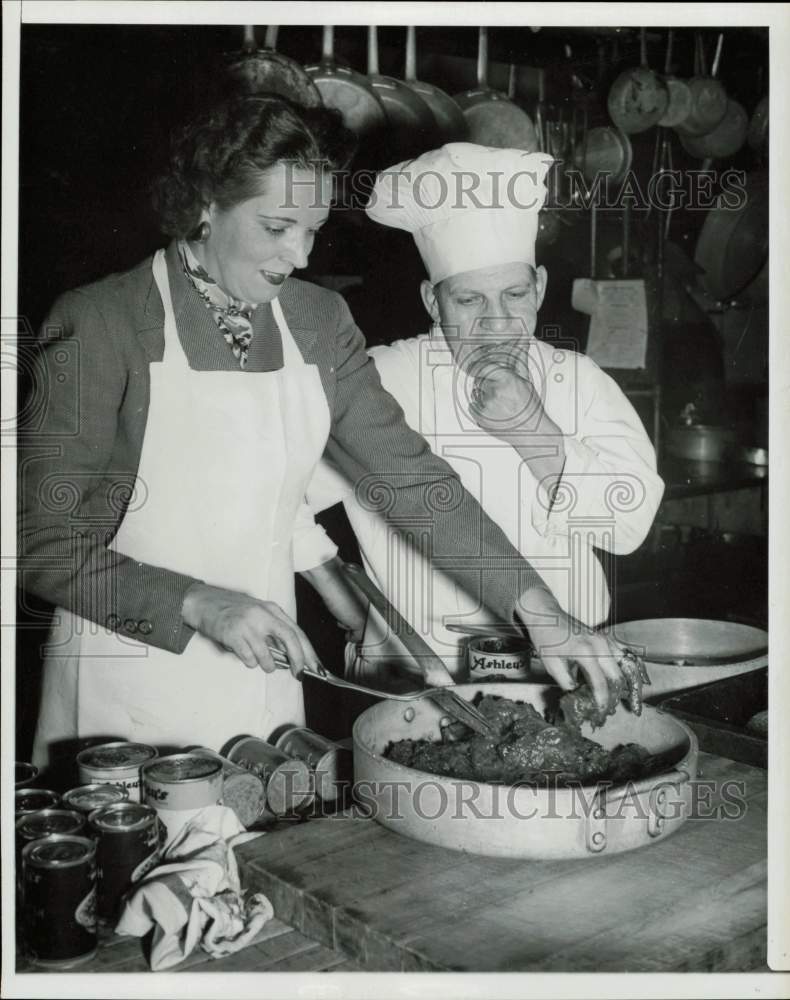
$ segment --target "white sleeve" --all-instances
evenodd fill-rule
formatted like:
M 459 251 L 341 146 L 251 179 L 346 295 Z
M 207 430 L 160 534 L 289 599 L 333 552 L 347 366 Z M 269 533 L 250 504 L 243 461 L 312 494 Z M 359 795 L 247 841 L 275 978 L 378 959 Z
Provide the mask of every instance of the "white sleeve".
M 532 524 L 542 536 L 576 531 L 599 548 L 617 554 L 628 554 L 639 547 L 649 532 L 664 491 L 664 485 L 657 473 L 655 451 L 636 411 L 616 382 L 590 359 L 579 355 L 579 425 L 575 432 L 564 437 L 565 463 L 552 503 L 548 501 L 544 489 L 537 490 L 532 513 Z
M 293 541 L 293 551 L 294 571 L 299 572 L 304 572 L 324 563 L 333 558 L 338 553 L 338 548 L 321 525 L 315 521 L 313 511 L 306 501 L 299 506 L 294 524 Z

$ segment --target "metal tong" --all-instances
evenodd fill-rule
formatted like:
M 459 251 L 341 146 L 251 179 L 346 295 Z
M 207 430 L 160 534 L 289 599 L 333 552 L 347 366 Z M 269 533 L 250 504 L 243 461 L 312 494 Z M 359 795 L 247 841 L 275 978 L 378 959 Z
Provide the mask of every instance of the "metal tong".
M 427 696 L 450 716 L 477 732 L 486 735 L 493 731 L 489 722 L 474 706 L 449 689 L 424 689 L 401 693 L 392 693 L 345 680 L 328 671 L 322 664 L 316 670 L 306 667 L 304 673 L 336 687 L 356 691 L 376 697 L 400 701 L 413 701 Z M 290 661 L 277 647 L 269 646 L 273 659 L 282 666 L 288 667 Z
M 487 735 L 494 731 L 491 723 L 477 708 L 449 688 L 455 683 L 441 660 L 425 642 L 407 623 L 367 575 L 361 566 L 345 562 L 343 572 L 353 584 L 385 618 L 413 657 L 426 687 L 403 693 L 391 693 L 345 680 L 331 673 L 321 664 L 317 670 L 306 668 L 304 672 L 333 686 L 360 692 L 380 698 L 407 701 L 428 697 L 448 715 L 480 734 Z M 287 656 L 280 648 L 268 645 L 275 662 L 282 666 L 288 666 L 290 662 Z

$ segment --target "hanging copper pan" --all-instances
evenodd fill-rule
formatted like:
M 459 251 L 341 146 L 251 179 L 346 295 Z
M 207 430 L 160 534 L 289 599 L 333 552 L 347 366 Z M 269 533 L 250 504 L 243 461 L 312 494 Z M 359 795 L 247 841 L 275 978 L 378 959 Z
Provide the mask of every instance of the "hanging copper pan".
M 727 110 L 727 94 L 722 84 L 717 78 L 723 41 L 723 33 L 718 36 L 716 51 L 710 77 L 707 74 L 701 36 L 697 34 L 695 38 L 695 75 L 688 82 L 692 98 L 692 107 L 687 117 L 676 126 L 677 132 L 695 136 L 703 135 L 713 130 L 723 119 Z
M 734 155 L 745 143 L 749 126 L 749 118 L 744 108 L 739 102 L 728 98 L 725 116 L 713 130 L 703 135 L 696 136 L 679 133 L 679 138 L 682 146 L 690 155 L 704 159 L 723 159 Z
M 368 79 L 384 108 L 386 116 L 391 154 L 396 161 L 411 158 L 441 143 L 435 118 L 431 110 L 418 92 L 396 78 L 380 74 L 379 69 L 377 27 L 371 25 L 368 29 Z
M 337 64 L 334 58 L 334 28 L 326 25 L 323 30 L 322 58 L 318 64 L 307 66 L 306 71 L 320 94 L 324 104 L 340 112 L 345 125 L 359 136 L 366 138 L 385 129 L 387 118 L 381 102 L 365 76 L 347 67 Z
M 241 53 L 230 53 L 226 58 L 226 73 L 237 89 L 246 94 L 256 94 L 273 93 L 286 97 L 303 106 L 313 107 L 322 105 L 321 95 L 308 74 L 300 64 L 276 51 L 278 26 L 269 26 L 266 32 L 265 47 L 262 51 L 257 48 L 254 26 L 246 25 L 244 29 L 244 39 Z
M 765 152 L 768 142 L 769 102 L 768 95 L 765 95 L 758 103 L 752 115 L 747 134 L 747 142 L 752 149 L 759 153 Z
M 453 96 L 467 120 L 469 131 L 469 141 L 486 146 L 498 148 L 513 148 L 531 152 L 537 151 L 539 146 L 537 133 L 530 117 L 504 94 L 488 87 L 488 27 L 480 27 L 479 32 L 477 76 L 477 87 Z
M 465 140 L 468 136 L 468 127 L 467 122 L 459 106 L 446 92 L 431 84 L 417 79 L 416 31 L 411 25 L 407 31 L 405 78 L 403 82 L 421 98 L 433 114 L 438 138 L 442 143 Z
M 641 28 L 640 33 L 641 66 L 629 69 L 619 75 L 612 86 L 608 96 L 607 105 L 610 117 L 616 126 L 627 134 L 635 134 L 645 131 L 658 123 L 668 109 L 669 97 L 666 86 L 657 73 L 650 69 L 647 62 L 646 39 L 645 29 Z

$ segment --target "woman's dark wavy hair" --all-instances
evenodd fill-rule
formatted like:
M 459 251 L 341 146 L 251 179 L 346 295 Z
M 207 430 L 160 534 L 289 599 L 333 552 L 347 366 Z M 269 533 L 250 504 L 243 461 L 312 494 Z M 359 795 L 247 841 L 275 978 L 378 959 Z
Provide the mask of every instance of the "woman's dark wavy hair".
M 337 171 L 348 165 L 354 152 L 356 136 L 343 125 L 339 112 L 323 107 L 305 108 L 278 96 L 236 96 L 213 105 L 173 135 L 167 168 L 153 184 L 152 197 L 164 233 L 181 238 L 187 237 L 199 224 L 201 211 L 213 202 L 225 210 L 260 193 L 261 173 L 281 161 L 292 161 L 296 166 L 308 167 L 318 163 L 330 171 Z

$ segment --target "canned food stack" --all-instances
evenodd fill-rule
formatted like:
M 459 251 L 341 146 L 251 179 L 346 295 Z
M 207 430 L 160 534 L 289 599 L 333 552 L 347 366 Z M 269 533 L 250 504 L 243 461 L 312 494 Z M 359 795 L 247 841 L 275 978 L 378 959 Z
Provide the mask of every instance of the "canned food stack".
M 267 741 L 252 736 L 243 736 L 230 741 L 221 752 L 231 762 L 258 776 L 264 785 L 268 809 L 277 817 L 305 811 L 314 800 L 315 792 L 314 784 L 309 767 L 304 761 L 288 757 L 283 751 Z
M 221 761 L 190 753 L 180 753 L 150 760 L 142 768 L 143 794 L 146 803 L 155 809 L 166 830 L 166 847 L 172 843 L 187 823 L 205 807 L 223 803 L 223 767 Z
M 332 802 L 343 796 L 344 788 L 349 786 L 353 778 L 353 759 L 350 751 L 307 728 L 292 726 L 282 733 L 276 743 L 276 747 L 290 757 L 304 762 L 310 769 L 314 787 L 317 794 L 323 802 Z

